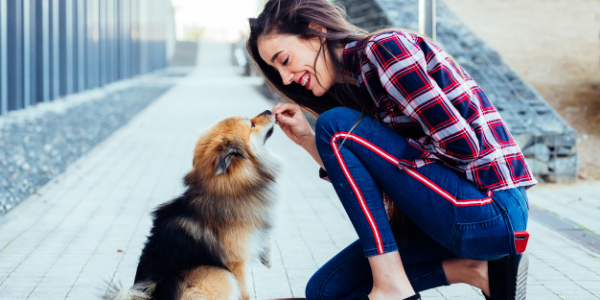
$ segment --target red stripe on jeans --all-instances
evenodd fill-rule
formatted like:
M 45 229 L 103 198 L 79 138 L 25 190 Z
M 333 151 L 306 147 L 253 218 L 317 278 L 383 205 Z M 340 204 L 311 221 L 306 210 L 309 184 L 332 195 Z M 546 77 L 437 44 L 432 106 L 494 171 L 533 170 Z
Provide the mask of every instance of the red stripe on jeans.
M 344 160 L 342 156 L 336 143 L 336 141 L 340 136 L 337 134 L 331 138 L 331 145 L 338 162 L 341 167 L 357 198 L 360 206 L 372 230 L 376 244 L 377 248 L 378 254 L 383 254 L 384 252 L 383 245 L 379 231 L 377 225 L 374 221 L 372 216 L 366 204 L 362 194 L 356 183 L 348 170 Z
M 442 188 L 415 170 L 407 168 L 402 169 L 411 176 L 431 189 L 443 198 L 449 201 L 456 206 L 470 206 L 485 205 L 493 202 L 492 198 L 493 192 L 488 190 L 487 197 L 482 199 L 458 199 L 453 195 Z M 398 166 L 401 161 L 390 154 L 366 140 L 354 134 L 343 132 L 339 132 L 334 134 L 331 140 L 333 145 L 336 140 L 340 138 L 344 138 L 352 140 L 366 147 L 388 161 Z

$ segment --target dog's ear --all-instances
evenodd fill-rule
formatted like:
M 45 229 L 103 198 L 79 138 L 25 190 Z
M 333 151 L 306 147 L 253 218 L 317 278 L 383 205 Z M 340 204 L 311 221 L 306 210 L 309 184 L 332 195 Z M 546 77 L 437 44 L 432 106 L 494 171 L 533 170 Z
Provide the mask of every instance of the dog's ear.
M 235 145 L 231 143 L 227 143 L 225 150 L 221 152 L 221 154 L 219 157 L 215 166 L 215 175 L 219 175 L 227 173 L 229 170 L 232 160 L 238 158 L 243 158 L 244 156 L 241 150 Z

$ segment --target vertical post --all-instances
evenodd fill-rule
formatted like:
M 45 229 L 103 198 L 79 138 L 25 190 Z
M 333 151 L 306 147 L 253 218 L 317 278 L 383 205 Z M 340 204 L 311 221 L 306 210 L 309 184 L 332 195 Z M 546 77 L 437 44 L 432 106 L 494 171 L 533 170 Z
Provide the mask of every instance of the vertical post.
M 43 59 L 42 60 L 43 67 L 42 68 L 42 88 L 43 86 L 42 95 L 42 101 L 47 103 L 50 99 L 50 34 L 50 0 L 42 0 L 42 54 Z
M 23 5 L 22 9 L 23 17 L 23 99 L 22 108 L 27 108 L 31 103 L 31 50 L 32 52 L 31 43 L 31 20 L 34 18 L 31 18 L 31 9 L 29 0 L 23 0 Z
M 105 22 L 106 33 L 105 37 L 106 43 L 106 55 L 104 63 L 106 66 L 106 76 L 107 80 L 106 83 L 110 83 L 115 80 L 113 75 L 114 69 L 113 59 L 114 59 L 114 4 L 114 0 L 104 0 L 106 3 L 106 24 Z
M 87 81 L 86 85 L 86 89 L 90 89 L 96 87 L 96 83 L 95 83 L 97 72 L 95 65 L 96 60 L 95 55 L 97 50 L 96 41 L 97 38 L 96 31 L 97 3 L 93 0 L 87 0 L 86 3 L 86 9 L 87 13 L 86 20 L 86 40 L 87 44 L 86 59 L 87 68 L 86 77 Z
M 106 25 L 107 27 L 106 19 L 107 21 L 106 13 L 107 15 L 107 4 L 105 0 L 99 0 L 99 20 L 98 24 L 99 28 L 99 54 L 98 58 L 99 76 L 99 87 L 106 85 L 107 81 L 107 64 L 106 66 L 107 58 L 107 40 L 106 36 L 107 30 Z
M 436 5 L 436 0 L 419 0 L 419 31 L 420 33 L 430 37 L 434 42 L 436 38 L 436 21 L 435 17 Z
M 23 108 L 23 85 L 24 87 L 23 76 L 24 73 L 23 66 L 24 59 L 23 54 L 23 1 L 8 1 L 7 13 L 8 29 L 8 38 L 7 43 L 8 47 L 7 51 L 8 81 L 8 110 L 15 110 Z
M 66 64 L 66 73 L 64 77 L 66 80 L 66 88 L 65 95 L 72 94 L 74 89 L 74 76 L 73 72 L 74 64 L 74 26 L 73 18 L 74 20 L 73 0 L 66 0 L 65 5 L 65 14 L 64 18 L 66 19 L 65 28 L 65 52 L 66 54 L 65 61 L 61 63 Z
M 84 48 L 85 46 L 86 36 L 85 32 L 86 32 L 84 19 L 86 12 L 85 8 L 86 2 L 85 0 L 77 2 L 77 54 L 78 61 L 77 66 L 77 91 L 82 92 L 85 88 L 85 70 L 86 60 Z
M 119 66 L 118 62 L 119 50 L 118 45 L 119 47 L 119 31 L 118 33 L 119 26 L 119 22 L 118 18 L 119 14 L 119 2 L 120 1 L 116 0 L 112 2 L 112 25 L 111 29 L 112 35 L 112 57 L 111 61 L 112 67 L 112 81 L 119 81 Z
M 59 27 L 60 18 L 59 7 L 59 0 L 53 0 L 52 3 L 52 61 L 53 64 L 52 69 L 53 70 L 52 79 L 53 85 L 51 99 L 52 100 L 58 99 L 60 95 L 60 51 L 59 44 L 60 46 Z
M 38 19 L 36 18 L 37 8 L 38 4 L 36 0 L 29 0 L 28 8 L 29 20 L 29 37 L 27 42 L 29 49 L 29 73 L 28 77 L 29 83 L 29 92 L 28 99 L 28 105 L 34 105 L 37 101 L 39 92 L 38 91 L 37 82 L 38 74 L 37 76 L 38 61 L 37 56 L 38 58 L 39 48 L 37 42 L 38 29 L 37 28 Z
M 8 109 L 7 80 L 7 0 L 0 0 L 0 115 L 6 114 Z

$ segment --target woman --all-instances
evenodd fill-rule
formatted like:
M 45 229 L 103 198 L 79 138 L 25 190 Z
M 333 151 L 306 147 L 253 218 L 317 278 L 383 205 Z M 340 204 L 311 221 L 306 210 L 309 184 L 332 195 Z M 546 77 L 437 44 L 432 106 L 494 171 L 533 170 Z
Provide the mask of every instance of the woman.
M 258 18 L 250 19 L 250 33 L 247 48 L 269 84 L 293 103 L 279 103 L 272 110 L 280 127 L 290 139 L 307 151 L 321 167 L 320 173 L 332 183 L 359 237 L 358 241 L 348 246 L 315 273 L 307 285 L 306 296 L 311 299 L 420 299 L 419 291 L 439 286 L 462 282 L 480 288 L 488 299 L 524 299 L 527 262 L 520 253 L 520 238 L 525 236 L 528 206 L 525 189 L 536 184 L 521 152 L 495 109 L 474 80 L 443 51 L 427 39 L 403 30 L 391 29 L 369 34 L 345 21 L 342 10 L 325 0 L 269 0 Z M 417 226 L 400 223 L 400 230 L 408 234 L 407 242 L 397 243 L 386 214 L 384 194 Z M 314 133 L 302 113 L 302 109 L 318 116 Z

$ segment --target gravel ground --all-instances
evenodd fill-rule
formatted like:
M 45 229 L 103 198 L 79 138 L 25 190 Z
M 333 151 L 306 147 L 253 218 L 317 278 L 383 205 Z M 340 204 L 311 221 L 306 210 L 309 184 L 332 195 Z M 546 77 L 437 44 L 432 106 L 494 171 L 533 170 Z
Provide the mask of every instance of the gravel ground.
M 32 112 L 18 112 L 14 115 L 4 116 L 0 128 L 0 215 L 4 214 L 16 205 L 34 193 L 42 186 L 66 169 L 69 164 L 80 157 L 120 127 L 125 124 L 137 113 L 167 90 L 170 86 L 158 86 L 138 85 L 118 91 L 113 91 L 90 101 L 80 101 L 76 104 L 50 103 L 55 106 L 63 106 L 63 109 L 48 109 L 41 113 L 34 108 Z
M 111 84 L 106 87 L 68 96 L 51 102 L 38 104 L 23 110 L 14 111 L 0 118 L 0 216 L 5 214 L 67 168 L 69 164 L 78 159 L 126 123 L 139 112 L 173 86 L 178 77 L 186 76 L 196 64 L 198 48 L 197 42 L 178 41 L 168 68 L 149 74 Z

